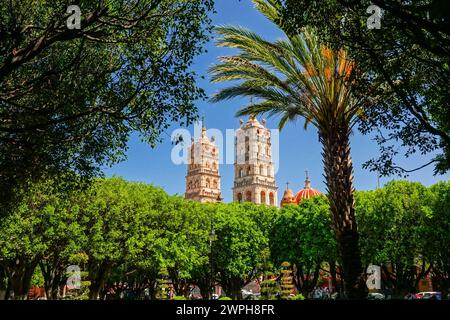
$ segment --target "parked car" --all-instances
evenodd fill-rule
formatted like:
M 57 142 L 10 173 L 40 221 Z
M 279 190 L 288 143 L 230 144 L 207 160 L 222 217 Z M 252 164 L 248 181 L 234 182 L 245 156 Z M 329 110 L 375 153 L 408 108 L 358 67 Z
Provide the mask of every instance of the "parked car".
M 405 295 L 404 298 L 406 300 L 413 300 L 417 299 L 415 294 L 411 293 L 409 293 Z
M 416 299 L 433 300 L 442 300 L 442 296 L 441 292 L 421 292 L 416 294 Z
M 260 293 L 255 293 L 251 291 L 249 291 L 242 289 L 241 292 L 242 292 L 242 296 L 244 300 L 258 300 L 260 296 Z
M 385 300 L 385 295 L 381 293 L 373 292 L 372 292 L 368 294 L 367 299 L 372 300 Z

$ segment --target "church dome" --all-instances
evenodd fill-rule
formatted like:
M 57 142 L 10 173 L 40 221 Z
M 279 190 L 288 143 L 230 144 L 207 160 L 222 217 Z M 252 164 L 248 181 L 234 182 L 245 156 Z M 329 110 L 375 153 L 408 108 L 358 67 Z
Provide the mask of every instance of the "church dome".
M 296 203 L 294 195 L 292 190 L 288 188 L 288 182 L 284 194 L 280 204 L 282 208 L 285 205 L 289 204 L 293 204 Z
M 309 199 L 316 196 L 321 195 L 321 193 L 317 190 L 312 188 L 311 186 L 311 182 L 309 179 L 308 174 L 306 174 L 305 187 L 296 194 L 295 198 L 295 202 L 298 204 L 304 199 Z

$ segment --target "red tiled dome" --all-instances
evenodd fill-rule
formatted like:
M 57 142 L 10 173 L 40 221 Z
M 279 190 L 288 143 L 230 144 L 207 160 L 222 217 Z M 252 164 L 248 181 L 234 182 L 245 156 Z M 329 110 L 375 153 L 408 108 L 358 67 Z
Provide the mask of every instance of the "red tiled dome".
M 303 189 L 299 191 L 296 195 L 295 199 L 297 203 L 304 199 L 309 199 L 315 196 L 321 195 L 321 194 L 318 190 L 311 188 L 307 189 Z
M 309 199 L 316 196 L 321 195 L 321 194 L 318 190 L 314 189 L 311 187 L 311 183 L 309 179 L 308 174 L 306 177 L 305 184 L 305 188 L 301 190 L 296 194 L 295 199 L 296 203 L 298 204 L 304 199 Z

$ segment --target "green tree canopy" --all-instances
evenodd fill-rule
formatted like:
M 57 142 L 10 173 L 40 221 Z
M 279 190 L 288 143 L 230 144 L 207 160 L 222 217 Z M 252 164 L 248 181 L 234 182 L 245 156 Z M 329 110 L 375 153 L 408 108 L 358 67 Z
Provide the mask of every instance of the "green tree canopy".
M 235 299 L 241 298 L 241 289 L 263 272 L 259 267 L 264 264 L 264 255 L 262 254 L 268 247 L 268 230 L 264 228 L 273 219 L 276 208 L 264 206 L 259 206 L 249 203 L 241 204 L 231 203 L 229 204 L 220 204 L 216 205 L 216 211 L 212 218 L 217 239 L 213 244 L 213 257 L 214 273 L 220 273 L 218 281 L 223 288 L 227 295 Z
M 271 229 L 270 244 L 271 253 L 274 260 L 275 265 L 281 265 L 285 260 L 294 265 L 294 281 L 297 289 L 304 293 L 308 293 L 313 289 L 317 282 L 320 269 L 323 263 L 327 263 L 334 268 L 337 257 L 337 245 L 334 234 L 332 230 L 332 225 L 329 205 L 327 200 L 323 195 L 309 200 L 304 200 L 298 205 L 289 205 L 282 208 L 277 216 Z
M 450 181 L 441 182 L 431 186 L 428 200 L 433 212 L 427 221 L 425 233 L 427 234 L 425 241 L 426 249 L 424 253 L 424 257 L 433 264 L 432 273 L 437 289 L 444 293 L 448 293 L 450 288 L 450 257 L 448 253 L 448 248 L 450 248 Z
M 122 159 L 130 132 L 138 131 L 146 142 L 153 145 L 159 141 L 161 133 L 173 122 L 188 124 L 196 117 L 195 100 L 203 97 L 203 91 L 196 86 L 194 73 L 189 68 L 194 57 L 202 51 L 202 45 L 206 41 L 209 21 L 207 14 L 212 8 L 212 0 L 137 0 L 77 1 L 81 11 L 81 29 L 69 30 L 66 25 L 68 0 L 16 1 L 0 3 L 0 188 L 3 205 L 13 193 L 13 187 L 24 184 L 30 178 L 39 178 L 44 173 L 71 170 L 90 176 L 102 165 Z
M 38 263 L 44 278 L 44 284 L 49 298 L 55 298 L 54 291 L 58 286 L 70 256 L 80 251 L 85 238 L 83 230 L 79 222 L 79 204 L 73 190 L 67 188 L 69 179 L 76 179 L 72 174 L 65 174 L 34 185 L 22 195 L 22 200 L 14 211 L 0 221 L 0 264 L 4 269 L 13 292 L 16 299 L 22 299 L 26 297 L 32 276 Z
M 387 277 L 387 286 L 393 288 L 395 293 L 399 294 L 404 290 L 411 292 L 415 291 L 421 278 L 427 275 L 430 270 L 430 265 L 424 258 L 428 249 L 425 244 L 425 240 L 430 236 L 429 231 L 425 227 L 429 218 L 432 213 L 431 208 L 427 202 L 429 191 L 421 183 L 404 181 L 394 181 L 387 184 L 384 188 L 373 191 L 359 193 L 357 200 L 357 218 L 361 226 L 361 246 L 366 266 L 372 263 L 382 266 L 384 272 Z

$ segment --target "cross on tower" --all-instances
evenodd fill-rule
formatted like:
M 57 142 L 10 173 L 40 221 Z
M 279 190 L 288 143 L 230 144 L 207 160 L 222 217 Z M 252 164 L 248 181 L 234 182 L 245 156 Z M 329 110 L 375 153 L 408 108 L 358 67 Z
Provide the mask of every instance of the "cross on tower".
M 289 184 L 291 183 L 287 182 L 286 183 L 286 190 L 290 189 L 289 188 Z

